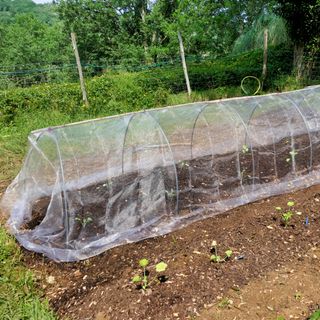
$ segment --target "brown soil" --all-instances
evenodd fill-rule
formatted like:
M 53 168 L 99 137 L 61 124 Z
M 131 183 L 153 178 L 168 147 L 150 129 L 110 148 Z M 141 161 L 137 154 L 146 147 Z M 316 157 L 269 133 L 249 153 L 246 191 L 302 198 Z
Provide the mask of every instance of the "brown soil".
M 206 205 L 240 196 L 239 192 L 246 193 L 240 189 L 248 187 L 254 183 L 263 184 L 285 177 L 289 180 L 292 169 L 292 159 L 290 159 L 291 139 L 284 138 L 274 145 L 256 147 L 253 151 L 239 152 L 239 160 L 237 152 L 220 155 L 198 157 L 189 161 L 182 161 L 176 165 L 177 174 L 178 192 L 176 192 L 176 184 L 173 166 L 155 168 L 149 172 L 142 174 L 138 171 L 124 174 L 106 181 L 91 185 L 76 191 L 72 190 L 66 192 L 65 196 L 68 198 L 66 211 L 68 212 L 69 222 L 65 229 L 65 233 L 61 233 L 60 239 L 55 236 L 49 246 L 62 248 L 66 246 L 66 236 L 70 241 L 82 239 L 86 244 L 114 233 L 127 231 L 127 225 L 114 227 L 109 232 L 105 225 L 107 218 L 111 226 L 115 217 L 119 216 L 128 204 L 135 203 L 136 207 L 135 211 L 136 219 L 132 223 L 132 227 L 137 227 L 155 217 L 155 211 L 158 216 L 171 215 L 175 214 L 178 194 L 178 215 L 181 216 Z M 155 185 L 154 189 L 163 181 L 165 190 L 166 212 L 161 212 L 162 206 L 158 210 L 154 209 L 152 214 L 145 215 L 145 205 L 141 205 L 145 197 L 150 205 L 152 199 L 148 194 L 154 190 L 148 190 L 143 189 L 141 181 L 148 176 Z M 295 169 L 297 175 L 305 175 L 309 168 L 310 160 L 309 135 L 301 135 L 294 137 L 295 149 L 297 153 L 295 157 Z M 22 229 L 33 229 L 43 221 L 50 201 L 50 197 L 39 199 L 33 204 L 32 219 Z M 92 220 L 87 226 L 82 223 L 89 215 Z M 48 237 L 44 237 L 45 246 L 48 245 Z M 314 167 L 318 166 L 319 162 L 313 162 Z M 115 201 L 106 201 L 116 197 Z M 121 196 L 115 196 L 122 192 Z
M 270 303 L 261 298 L 259 282 L 272 286 L 268 281 L 286 282 L 281 280 L 282 274 L 288 270 L 298 270 L 297 275 L 304 273 L 306 277 L 313 275 L 312 282 L 319 287 L 319 256 L 315 249 L 320 247 L 320 186 L 315 186 L 308 189 L 287 195 L 278 196 L 237 208 L 221 215 L 198 222 L 168 235 L 118 247 L 85 261 L 74 263 L 55 263 L 37 254 L 25 252 L 25 263 L 36 273 L 50 303 L 62 319 L 128 320 L 201 319 L 215 319 L 208 317 L 217 309 L 210 309 L 215 302 L 227 297 L 231 297 L 230 292 L 241 293 L 246 305 L 240 305 L 239 299 L 232 296 L 234 302 L 231 317 L 227 313 L 222 319 L 274 319 L 278 315 L 292 315 L 297 319 L 306 319 L 307 315 L 320 303 L 320 292 L 313 293 L 314 286 L 301 286 L 293 280 L 288 282 L 289 289 L 283 291 L 283 296 L 279 295 L 280 287 L 276 290 L 274 295 L 269 293 Z M 150 260 L 150 276 L 154 275 L 154 264 L 163 260 L 169 265 L 164 274 L 169 278 L 165 283 L 151 285 L 151 289 L 144 293 L 131 283 L 131 278 L 139 272 L 138 261 L 144 257 Z M 275 211 L 276 206 L 285 207 L 289 198 L 296 203 L 295 211 L 303 213 L 294 217 L 287 228 L 281 225 L 281 214 Z M 217 240 L 220 255 L 228 248 L 233 250 L 233 258 L 225 263 L 214 263 L 209 260 L 211 240 Z M 304 300 L 291 300 L 295 290 L 301 290 Z M 300 309 L 291 309 L 288 314 L 283 300 L 289 305 L 296 302 L 296 306 L 303 305 Z M 252 310 L 259 307 L 264 310 L 252 317 Z M 309 220 L 309 225 L 305 225 L 306 216 Z

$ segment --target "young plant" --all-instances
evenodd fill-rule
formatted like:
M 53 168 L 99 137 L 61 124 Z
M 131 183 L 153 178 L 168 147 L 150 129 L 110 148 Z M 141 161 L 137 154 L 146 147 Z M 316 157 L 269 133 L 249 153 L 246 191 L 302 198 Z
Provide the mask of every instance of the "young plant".
M 245 143 L 242 147 L 242 153 L 245 154 L 249 152 L 249 148 Z
M 290 157 L 287 158 L 286 161 L 287 162 L 289 163 L 290 161 L 294 161 L 295 157 L 298 153 L 294 148 L 293 150 L 289 152 Z
M 211 250 L 209 251 L 213 254 L 210 257 L 210 261 L 217 263 L 224 262 L 230 259 L 233 253 L 232 250 L 229 249 L 225 251 L 225 257 L 222 258 L 222 257 L 218 255 L 217 244 L 218 243 L 214 240 L 213 239 L 211 246 Z
M 173 198 L 177 195 L 176 194 L 175 190 L 171 189 L 172 190 L 165 190 L 165 192 L 170 200 L 171 197 L 172 198 Z
M 86 217 L 80 218 L 81 217 L 76 217 L 75 220 L 79 222 L 84 229 L 88 224 L 92 222 L 94 220 L 90 217 Z
M 142 269 L 142 276 L 140 275 L 136 275 L 132 278 L 132 282 L 138 285 L 140 285 L 142 290 L 146 290 L 154 281 L 156 281 L 160 282 L 159 277 L 160 276 L 156 276 L 150 279 L 149 276 L 149 272 L 147 271 L 147 267 L 149 264 L 149 260 L 145 258 L 144 258 L 139 261 L 139 264 Z M 156 263 L 155 270 L 158 274 L 165 271 L 167 267 L 167 263 L 161 262 L 157 264 Z
M 280 207 L 276 207 L 275 209 L 280 212 L 282 212 L 281 220 L 285 227 L 287 227 L 289 224 L 291 220 L 294 213 L 294 207 L 295 203 L 292 201 L 288 201 L 286 210 L 284 210 Z
M 181 168 L 188 167 L 189 167 L 189 164 L 185 161 L 181 161 L 180 160 L 179 165 Z

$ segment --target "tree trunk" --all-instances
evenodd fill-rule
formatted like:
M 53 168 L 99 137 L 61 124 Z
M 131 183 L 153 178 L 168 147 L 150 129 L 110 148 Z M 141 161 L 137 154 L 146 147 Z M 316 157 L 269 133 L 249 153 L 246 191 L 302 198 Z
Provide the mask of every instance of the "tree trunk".
M 297 79 L 301 79 L 302 75 L 303 77 L 304 61 L 304 45 L 302 44 L 295 44 L 294 47 L 294 59 L 293 63 L 294 71 L 295 74 Z
M 145 54 L 145 58 L 147 58 L 148 46 L 146 36 L 146 4 L 143 0 L 141 6 L 140 10 L 141 18 L 141 19 L 143 27 L 143 45 Z

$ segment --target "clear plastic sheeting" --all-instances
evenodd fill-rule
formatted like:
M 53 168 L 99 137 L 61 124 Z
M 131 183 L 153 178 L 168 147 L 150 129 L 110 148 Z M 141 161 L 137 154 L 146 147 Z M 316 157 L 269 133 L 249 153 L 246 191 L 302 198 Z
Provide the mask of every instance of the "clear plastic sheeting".
M 259 199 L 320 183 L 320 86 L 314 86 L 302 90 L 278 94 L 195 103 L 99 119 L 35 131 L 29 136 L 30 148 L 21 171 L 6 191 L 1 205 L 4 212 L 9 216 L 8 226 L 21 244 L 28 249 L 42 253 L 57 261 L 74 261 L 90 257 L 116 246 L 167 233 L 190 223 Z

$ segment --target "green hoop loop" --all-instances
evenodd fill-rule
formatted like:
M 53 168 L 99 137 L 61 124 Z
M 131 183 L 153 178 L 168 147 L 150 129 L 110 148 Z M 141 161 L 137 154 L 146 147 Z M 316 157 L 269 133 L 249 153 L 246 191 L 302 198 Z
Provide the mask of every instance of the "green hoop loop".
M 257 90 L 251 95 L 255 95 L 260 91 L 261 87 L 261 83 L 259 79 L 257 77 L 253 76 L 247 76 L 243 78 L 241 82 L 241 88 L 243 92 L 247 95 L 249 95 L 249 93 L 244 89 L 243 84 L 245 80 L 249 78 L 254 79 L 258 82 L 258 86 Z

